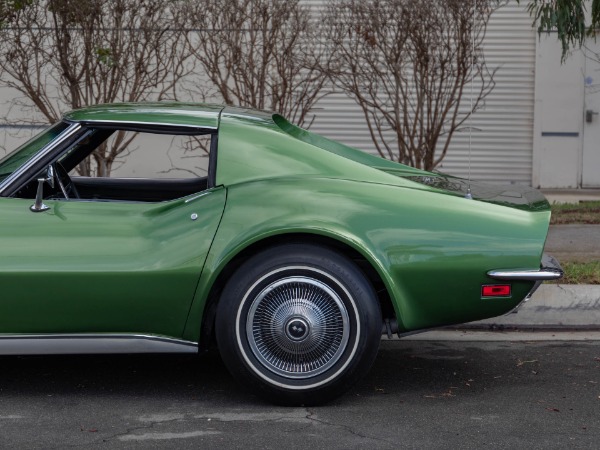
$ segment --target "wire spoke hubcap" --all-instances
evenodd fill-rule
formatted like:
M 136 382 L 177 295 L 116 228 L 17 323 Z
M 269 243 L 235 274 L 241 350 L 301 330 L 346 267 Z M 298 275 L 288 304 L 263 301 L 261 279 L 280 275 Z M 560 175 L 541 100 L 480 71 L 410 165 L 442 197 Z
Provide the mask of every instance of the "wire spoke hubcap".
M 349 317 L 345 304 L 337 293 L 321 280 L 300 276 L 281 278 L 262 290 L 251 304 L 247 318 L 246 333 L 249 344 L 255 356 L 262 365 L 272 372 L 288 378 L 301 379 L 312 377 L 325 372 L 340 359 L 346 348 L 349 338 Z

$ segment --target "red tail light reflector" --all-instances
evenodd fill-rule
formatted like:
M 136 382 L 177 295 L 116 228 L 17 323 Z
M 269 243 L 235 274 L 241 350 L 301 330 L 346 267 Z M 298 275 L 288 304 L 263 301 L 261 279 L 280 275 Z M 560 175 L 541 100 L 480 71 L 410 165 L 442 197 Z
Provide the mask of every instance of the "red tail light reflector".
M 482 298 L 489 297 L 509 297 L 511 294 L 511 285 L 482 285 Z

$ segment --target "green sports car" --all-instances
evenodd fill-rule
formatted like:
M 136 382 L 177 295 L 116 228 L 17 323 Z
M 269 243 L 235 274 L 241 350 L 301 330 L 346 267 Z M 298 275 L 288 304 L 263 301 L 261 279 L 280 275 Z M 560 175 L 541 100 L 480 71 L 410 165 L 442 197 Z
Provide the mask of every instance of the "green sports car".
M 271 401 L 284 404 L 318 404 L 340 395 L 367 372 L 375 358 L 382 333 L 399 334 L 492 317 L 514 310 L 543 281 L 562 277 L 559 263 L 542 255 L 550 218 L 549 202 L 535 190 L 513 186 L 492 186 L 419 170 L 376 157 L 298 128 L 279 115 L 225 106 L 172 103 L 102 105 L 74 111 L 0 161 L 0 286 L 0 354 L 200 352 L 215 344 L 233 375 Z

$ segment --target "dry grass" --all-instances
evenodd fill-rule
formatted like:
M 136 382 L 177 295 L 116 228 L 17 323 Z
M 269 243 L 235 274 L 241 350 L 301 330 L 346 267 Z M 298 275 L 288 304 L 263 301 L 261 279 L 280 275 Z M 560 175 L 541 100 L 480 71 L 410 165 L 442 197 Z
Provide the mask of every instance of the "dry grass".
M 575 262 L 563 262 L 561 265 L 565 273 L 564 277 L 557 282 L 561 284 L 600 284 L 600 261 L 594 261 L 585 263 Z
M 560 204 L 555 203 L 551 205 L 552 213 L 551 224 L 600 224 L 600 201 L 587 201 L 576 204 L 568 204 L 570 203 Z

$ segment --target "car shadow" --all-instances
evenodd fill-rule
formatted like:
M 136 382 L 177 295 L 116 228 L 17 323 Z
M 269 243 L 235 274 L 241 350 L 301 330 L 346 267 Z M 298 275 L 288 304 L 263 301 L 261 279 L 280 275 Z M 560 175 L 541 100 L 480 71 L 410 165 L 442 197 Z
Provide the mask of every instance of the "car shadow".
M 396 339 L 391 341 L 383 340 L 376 360 L 368 375 L 348 394 L 356 401 L 375 400 L 383 403 L 386 398 L 395 403 L 420 404 L 423 400 L 436 399 L 451 400 L 456 397 L 477 399 L 496 389 L 514 389 L 522 386 L 526 387 L 542 377 L 539 367 L 545 363 L 539 355 L 551 344 L 541 342 L 531 343 L 498 342 L 476 343 L 449 341 L 413 341 Z M 347 397 L 336 400 L 338 404 L 348 401 Z
M 77 393 L 85 393 L 91 395 L 103 395 L 154 396 L 167 395 L 174 398 L 181 396 L 186 398 L 205 392 L 236 391 L 237 387 L 217 353 L 211 353 L 206 355 L 158 354 L 114 355 L 8 356 L 0 357 L 0 386 L 4 395 L 15 393 L 23 395 L 65 395 Z
M 172 400 L 182 399 L 225 400 L 242 403 L 264 403 L 258 397 L 240 387 L 231 376 L 217 353 L 213 352 L 203 355 L 104 355 L 30 356 L 0 356 L 0 387 L 2 395 L 49 396 L 71 395 L 156 397 L 167 396 Z M 484 390 L 500 386 L 505 383 L 528 383 L 518 365 L 519 359 L 528 356 L 512 349 L 510 343 L 499 344 L 498 351 L 490 352 L 480 346 L 470 346 L 466 343 L 455 344 L 442 342 L 408 341 L 383 341 L 376 361 L 367 376 L 347 394 L 333 403 L 340 404 L 389 395 L 395 398 L 449 398 L 459 392 L 475 395 Z

